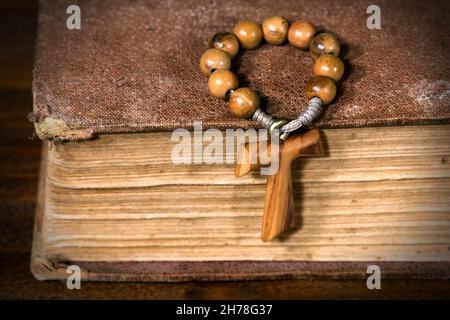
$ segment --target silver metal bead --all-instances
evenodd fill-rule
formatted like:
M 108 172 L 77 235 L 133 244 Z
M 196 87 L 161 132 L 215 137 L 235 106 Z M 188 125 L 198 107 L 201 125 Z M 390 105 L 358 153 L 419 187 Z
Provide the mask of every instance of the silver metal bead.
M 273 135 L 275 130 L 278 129 L 278 133 L 277 134 L 278 138 L 282 141 L 286 140 L 289 135 L 289 132 L 281 132 L 279 129 L 284 125 L 290 122 L 288 121 L 290 120 L 282 119 L 275 119 L 270 125 L 269 130 L 268 128 L 269 138 Z

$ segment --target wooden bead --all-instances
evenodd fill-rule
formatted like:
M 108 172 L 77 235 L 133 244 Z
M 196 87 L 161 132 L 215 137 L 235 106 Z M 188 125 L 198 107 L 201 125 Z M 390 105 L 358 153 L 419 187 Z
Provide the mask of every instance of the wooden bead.
M 238 22 L 234 27 L 233 32 L 239 40 L 241 46 L 245 49 L 253 49 L 257 47 L 260 43 L 262 39 L 263 35 L 262 28 L 258 23 L 251 21 L 247 20 L 243 20 Z
M 288 21 L 282 17 L 278 16 L 271 16 L 273 17 L 266 18 L 263 22 L 262 26 L 264 38 L 269 44 L 274 45 L 279 45 L 286 41 L 289 25 Z
M 260 101 L 258 95 L 252 90 L 249 88 L 243 87 L 237 89 L 231 93 L 229 100 L 229 106 L 233 114 L 241 118 L 247 118 L 251 117 L 259 106 Z
M 203 74 L 209 76 L 213 70 L 225 69 L 229 69 L 231 66 L 231 59 L 228 53 L 224 51 L 212 48 L 214 49 L 209 49 L 205 51 L 202 55 L 200 59 L 200 68 Z
M 326 54 L 332 54 L 338 56 L 340 51 L 340 46 L 339 42 L 335 36 L 329 33 L 321 33 L 314 38 L 311 42 L 310 47 L 310 52 L 313 58 L 316 59 L 320 56 Z
M 306 88 L 306 96 L 308 100 L 312 99 L 314 97 L 319 97 L 323 104 L 329 104 L 334 98 L 336 94 L 336 86 L 334 82 L 330 77 L 318 75 L 311 77 L 307 83 Z
M 295 47 L 302 49 L 308 49 L 311 42 L 314 37 L 315 31 L 316 33 L 314 26 L 310 22 L 304 21 L 295 21 L 289 28 L 288 35 L 288 39 L 289 43 Z
M 238 53 L 239 49 L 239 42 L 237 38 L 233 33 L 227 32 L 223 32 L 219 33 L 216 33 L 212 38 L 210 42 L 210 48 L 213 48 L 221 50 L 227 52 L 230 56 L 232 58 Z
M 223 99 L 226 98 L 227 94 L 229 91 L 238 87 L 238 79 L 236 75 L 232 72 L 228 70 L 222 69 L 216 71 L 211 74 L 208 81 L 208 85 L 209 89 L 213 96 Z
M 341 59 L 334 55 L 327 54 L 319 57 L 316 61 L 314 65 L 313 71 L 314 75 L 320 75 L 327 76 L 331 78 L 335 81 L 339 81 L 342 77 L 344 73 L 344 65 Z

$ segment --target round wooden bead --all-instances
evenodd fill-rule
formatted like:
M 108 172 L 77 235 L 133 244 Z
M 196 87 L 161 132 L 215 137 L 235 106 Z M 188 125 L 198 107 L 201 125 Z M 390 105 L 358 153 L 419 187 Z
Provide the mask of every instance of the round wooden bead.
M 209 49 L 205 51 L 202 55 L 200 59 L 200 68 L 203 74 L 209 76 L 213 70 L 225 69 L 229 69 L 231 65 L 231 59 L 228 53 L 224 51 L 212 48 L 214 49 Z
M 316 59 L 320 56 L 326 54 L 332 54 L 338 56 L 340 51 L 340 46 L 339 42 L 335 36 L 329 33 L 321 33 L 314 38 L 311 42 L 310 47 L 310 52 L 313 58 Z
M 227 94 L 229 91 L 238 87 L 238 79 L 236 75 L 232 72 L 228 70 L 222 69 L 216 71 L 211 74 L 208 80 L 208 85 L 209 89 L 213 96 L 223 99 L 226 98 Z
M 243 87 L 237 89 L 230 94 L 229 102 L 229 106 L 233 114 L 238 117 L 243 118 L 247 118 L 251 117 L 259 106 L 260 102 L 259 97 L 254 91 L 247 87 Z
M 282 17 L 278 16 L 274 16 L 264 19 L 262 26 L 264 38 L 269 44 L 274 45 L 279 45 L 286 41 L 289 25 L 288 21 Z
M 336 86 L 334 82 L 330 77 L 318 75 L 311 77 L 307 83 L 306 88 L 306 96 L 308 100 L 312 99 L 314 97 L 320 98 L 323 104 L 329 104 L 334 98 L 336 94 Z
M 238 53 L 239 49 L 239 42 L 235 35 L 233 33 L 227 32 L 223 32 L 219 33 L 216 33 L 212 38 L 210 42 L 210 48 L 213 48 L 221 50 L 227 52 L 230 56 L 232 58 Z
M 344 65 L 342 61 L 339 57 L 329 54 L 318 57 L 314 65 L 313 71 L 314 75 L 320 75 L 327 76 L 331 78 L 335 81 L 339 81 L 342 77 L 344 73 Z
M 315 31 L 316 33 L 314 26 L 310 22 L 304 21 L 295 21 L 289 28 L 288 35 L 288 39 L 289 43 L 295 47 L 302 49 L 308 49 L 311 42 L 314 37 Z
M 257 47 L 260 43 L 262 39 L 263 35 L 262 28 L 258 23 L 251 21 L 247 20 L 243 20 L 238 22 L 234 27 L 233 32 L 239 40 L 241 46 L 245 49 L 252 49 Z

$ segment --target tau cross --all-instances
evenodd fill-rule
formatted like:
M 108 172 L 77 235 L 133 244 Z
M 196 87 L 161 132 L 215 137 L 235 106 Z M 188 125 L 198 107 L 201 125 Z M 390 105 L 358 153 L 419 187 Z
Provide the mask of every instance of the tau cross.
M 264 212 L 262 224 L 261 237 L 262 241 L 267 241 L 271 240 L 287 230 L 295 226 L 295 213 L 291 172 L 292 161 L 301 156 L 319 156 L 323 155 L 323 147 L 320 139 L 320 135 L 318 129 L 314 129 L 288 138 L 278 147 L 279 157 L 279 169 L 274 175 L 268 175 L 265 197 Z M 235 170 L 235 174 L 237 178 L 261 167 L 259 159 L 259 147 L 250 148 L 248 143 L 242 147 Z M 267 153 L 270 153 L 271 147 L 270 143 L 267 147 Z M 250 159 L 258 159 L 254 162 Z

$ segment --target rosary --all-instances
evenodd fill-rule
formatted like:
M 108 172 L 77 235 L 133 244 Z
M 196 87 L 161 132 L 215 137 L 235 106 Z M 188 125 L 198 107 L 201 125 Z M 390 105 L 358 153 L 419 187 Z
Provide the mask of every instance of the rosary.
M 291 170 L 291 163 L 299 156 L 324 155 L 319 131 L 315 129 L 289 136 L 291 132 L 310 125 L 321 114 L 323 106 L 331 103 L 336 94 L 336 84 L 344 75 L 344 64 L 339 57 L 340 45 L 336 37 L 329 33 L 322 33 L 316 36 L 315 26 L 305 21 L 297 21 L 290 25 L 287 20 L 279 16 L 274 16 L 265 19 L 262 24 L 247 20 L 239 21 L 231 32 L 215 33 L 210 42 L 210 48 L 204 52 L 200 59 L 200 69 L 208 78 L 208 87 L 213 96 L 228 101 L 231 112 L 236 116 L 242 118 L 251 118 L 268 130 L 269 136 L 275 137 L 277 148 L 272 147 L 274 139 L 267 147 L 267 152 L 278 152 L 279 168 L 275 174 L 268 175 L 261 235 L 263 241 L 271 240 L 295 225 L 295 214 Z M 230 70 L 231 60 L 238 52 L 240 46 L 248 50 L 256 48 L 264 38 L 269 45 L 281 45 L 287 40 L 294 48 L 309 49 L 314 60 L 313 75 L 307 83 L 305 91 L 308 103 L 304 111 L 294 120 L 277 119 L 269 115 L 259 108 L 259 97 L 252 89 L 245 87 L 238 88 L 238 77 Z M 239 177 L 259 168 L 261 164 L 258 158 L 259 150 L 246 143 L 240 150 L 234 174 Z

